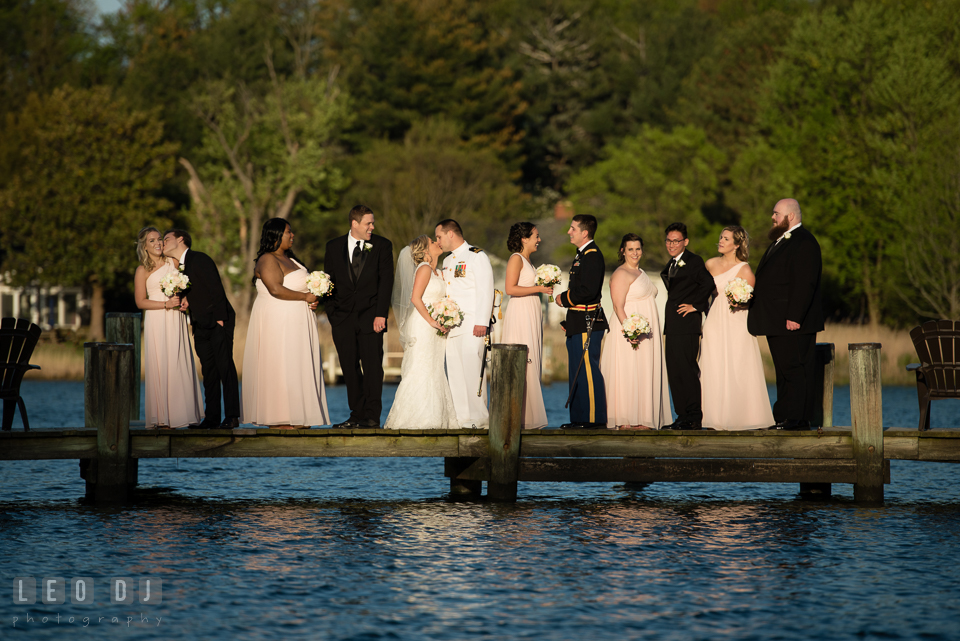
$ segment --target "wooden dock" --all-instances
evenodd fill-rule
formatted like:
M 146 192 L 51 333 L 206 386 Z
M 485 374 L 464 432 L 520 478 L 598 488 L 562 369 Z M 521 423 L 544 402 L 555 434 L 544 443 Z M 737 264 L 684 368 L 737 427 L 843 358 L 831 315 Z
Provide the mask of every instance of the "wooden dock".
M 823 409 L 826 428 L 816 431 L 689 431 L 519 430 L 527 347 L 518 345 L 495 345 L 491 365 L 491 424 L 489 430 L 446 430 L 318 429 L 150 430 L 129 426 L 133 403 L 134 345 L 115 343 L 86 343 L 85 428 L 0 433 L 0 460 L 78 459 L 89 497 L 100 502 L 126 501 L 138 481 L 138 460 L 149 458 L 283 457 L 442 457 L 452 494 L 480 496 L 485 481 L 490 500 L 515 501 L 518 482 L 752 482 L 799 483 L 803 497 L 829 496 L 832 483 L 853 483 L 855 501 L 864 504 L 881 504 L 884 484 L 890 482 L 889 460 L 960 462 L 960 430 L 882 429 L 879 344 L 850 344 L 852 428 L 832 427 L 832 383 L 823 391 L 831 406 Z M 832 381 L 832 366 L 824 378 Z

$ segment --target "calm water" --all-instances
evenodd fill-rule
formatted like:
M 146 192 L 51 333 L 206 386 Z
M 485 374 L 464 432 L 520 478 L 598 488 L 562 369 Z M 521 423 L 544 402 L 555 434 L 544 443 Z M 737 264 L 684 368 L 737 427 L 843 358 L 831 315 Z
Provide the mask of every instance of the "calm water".
M 853 506 L 851 485 L 834 485 L 834 500 L 824 503 L 799 502 L 793 484 L 653 484 L 642 489 L 614 484 L 521 484 L 517 505 L 448 502 L 441 459 L 185 459 L 140 461 L 141 494 L 134 506 L 99 509 L 79 502 L 84 490 L 75 460 L 0 462 L 0 574 L 8 591 L 15 577 L 94 577 L 95 604 L 14 606 L 12 593 L 0 594 L 0 637 L 194 639 L 470 639 L 475 638 L 650 639 L 960 639 L 960 465 L 894 461 L 883 509 Z M 33 426 L 82 425 L 82 383 L 24 383 Z M 161 579 L 163 603 L 156 605 L 110 605 L 107 583 L 110 577 Z M 913 427 L 918 421 L 914 388 L 885 388 L 884 424 Z M 960 403 L 934 403 L 933 425 L 960 428 Z M 849 424 L 848 390 L 836 389 L 835 424 Z M 327 390 L 335 419 L 345 414 L 345 389 Z M 562 409 L 566 389 L 558 384 L 544 390 L 548 405 Z M 566 420 L 562 412 L 548 412 L 552 425 Z

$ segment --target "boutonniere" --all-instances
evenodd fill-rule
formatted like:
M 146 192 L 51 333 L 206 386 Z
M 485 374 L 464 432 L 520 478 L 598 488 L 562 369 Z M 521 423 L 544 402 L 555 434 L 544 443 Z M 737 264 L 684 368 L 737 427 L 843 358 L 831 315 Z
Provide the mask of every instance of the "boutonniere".
M 787 240 L 790 239 L 791 235 L 792 234 L 788 231 L 783 234 L 783 239 Z
M 677 266 L 680 267 L 686 266 L 685 265 L 685 263 L 682 259 L 677 262 Z
M 368 242 L 365 242 L 363 246 L 363 251 L 368 252 L 373 248 L 372 244 Z

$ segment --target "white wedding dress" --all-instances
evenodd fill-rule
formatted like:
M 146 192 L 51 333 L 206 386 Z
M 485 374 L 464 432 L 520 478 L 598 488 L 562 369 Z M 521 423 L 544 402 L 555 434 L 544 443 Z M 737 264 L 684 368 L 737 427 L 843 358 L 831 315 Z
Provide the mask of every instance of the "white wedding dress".
M 401 379 L 384 429 L 457 429 L 459 426 L 452 396 L 444 369 L 446 345 L 446 337 L 437 335 L 437 330 L 429 325 L 416 309 L 412 308 L 404 324 L 403 339 L 404 354 L 401 369 Z M 425 262 L 417 266 L 417 270 L 425 268 L 431 271 L 431 277 L 422 297 L 423 302 L 428 306 L 444 297 L 446 287 L 443 279 Z

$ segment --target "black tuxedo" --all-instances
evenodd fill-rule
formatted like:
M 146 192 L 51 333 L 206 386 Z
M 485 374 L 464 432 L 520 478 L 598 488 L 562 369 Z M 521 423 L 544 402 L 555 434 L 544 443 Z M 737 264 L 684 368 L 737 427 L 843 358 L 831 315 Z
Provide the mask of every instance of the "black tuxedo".
M 675 266 L 672 258 L 660 274 L 668 292 L 663 326 L 665 337 L 665 357 L 669 383 L 678 422 L 688 422 L 699 425 L 702 419 L 700 376 L 698 361 L 703 314 L 709 307 L 709 298 L 715 289 L 715 284 L 702 259 L 686 249 L 679 257 L 684 264 Z M 678 307 L 684 304 L 691 304 L 697 311 L 683 316 L 678 313 Z
M 358 275 L 352 266 L 348 249 L 349 234 L 329 241 L 326 246 L 324 269 L 329 275 L 334 285 L 333 294 L 324 302 L 348 393 L 348 401 L 351 411 L 350 419 L 359 422 L 375 422 L 379 425 L 382 408 L 383 362 L 383 334 L 374 331 L 374 321 L 376 317 L 388 318 L 393 283 L 393 265 L 392 242 L 374 234 L 369 241 L 370 249 L 361 251 Z
M 201 364 L 205 402 L 205 420 L 220 424 L 220 403 L 222 386 L 224 417 L 240 417 L 240 402 L 238 378 L 233 358 L 233 346 L 236 315 L 226 296 L 217 266 L 208 255 L 188 249 L 184 261 L 184 272 L 190 280 L 189 286 L 184 294 L 189 304 L 196 352 Z M 217 321 L 223 321 L 222 327 Z
M 777 400 L 773 407 L 774 418 L 778 421 L 814 420 L 816 399 L 815 388 L 814 353 L 816 333 L 824 329 L 821 296 L 822 257 L 820 247 L 813 235 L 802 225 L 790 232 L 790 238 L 784 238 L 768 247 L 757 268 L 754 294 L 748 314 L 748 330 L 755 336 L 766 335 L 774 363 L 777 380 Z M 786 329 L 787 320 L 799 323 L 800 329 L 792 331 Z

